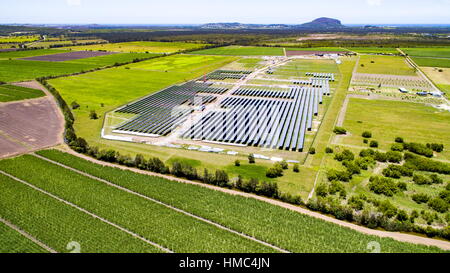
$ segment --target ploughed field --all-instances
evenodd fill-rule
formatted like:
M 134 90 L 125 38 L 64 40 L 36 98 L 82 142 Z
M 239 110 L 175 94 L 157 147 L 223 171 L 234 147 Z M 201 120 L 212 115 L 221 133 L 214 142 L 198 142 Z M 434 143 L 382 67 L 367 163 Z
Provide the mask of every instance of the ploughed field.
M 40 157 L 29 155 L 0 161 L 0 188 L 2 192 L 0 199 L 0 218 L 16 226 L 56 252 L 66 252 L 69 242 L 79 243 L 82 253 L 97 252 L 278 252 L 282 251 L 297 252 L 367 252 L 367 243 L 377 241 L 383 246 L 383 252 L 439 252 L 436 248 L 410 244 L 363 234 L 355 231 L 283 208 L 250 198 L 232 195 L 191 184 L 186 184 L 95 164 L 59 151 L 50 150 L 39 152 Z M 28 246 L 24 251 L 37 252 L 43 250 Z
M 62 121 L 57 108 L 50 98 L 43 98 L 21 102 L 13 102 L 5 104 L 0 104 L 0 157 L 4 157 L 28 151 L 56 145 L 60 143 L 63 126 Z

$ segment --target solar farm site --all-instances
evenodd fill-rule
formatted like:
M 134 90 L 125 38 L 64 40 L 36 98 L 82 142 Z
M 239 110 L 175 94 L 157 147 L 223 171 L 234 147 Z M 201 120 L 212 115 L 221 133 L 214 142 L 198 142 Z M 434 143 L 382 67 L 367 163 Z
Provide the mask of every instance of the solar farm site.
M 113 117 L 118 115 L 126 118 L 119 123 L 104 129 L 106 138 L 181 148 L 184 144 L 194 145 L 215 144 L 223 147 L 216 149 L 205 149 L 210 152 L 228 150 L 238 147 L 257 147 L 274 151 L 279 150 L 304 152 L 306 147 L 306 134 L 314 134 L 320 122 L 319 113 L 322 109 L 324 99 L 332 94 L 332 86 L 338 77 L 338 73 L 324 73 L 323 69 L 308 71 L 306 66 L 301 66 L 309 60 L 297 58 L 276 57 L 261 59 L 260 66 L 252 70 L 233 70 L 226 67 L 212 72 L 192 81 L 169 87 L 118 108 L 108 115 Z M 336 66 L 334 59 L 321 58 L 330 66 Z M 191 145 L 188 149 L 197 149 Z M 257 84 L 252 82 L 264 82 Z

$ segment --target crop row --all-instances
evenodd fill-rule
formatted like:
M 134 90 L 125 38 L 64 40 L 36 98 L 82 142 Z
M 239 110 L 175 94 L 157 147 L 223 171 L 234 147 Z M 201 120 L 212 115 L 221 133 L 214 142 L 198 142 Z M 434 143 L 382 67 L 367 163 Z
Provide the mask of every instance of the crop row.
M 4 223 L 0 222 L 0 253 L 45 253 L 46 251 L 32 241 L 28 239 L 13 229 L 9 227 Z
M 375 241 L 381 243 L 383 252 L 434 252 L 438 249 L 419 245 L 415 245 L 396 241 L 388 238 L 382 238 L 367 235 L 327 222 L 286 209 L 253 199 L 229 194 L 190 184 L 181 183 L 157 177 L 140 174 L 133 172 L 95 164 L 80 158 L 55 150 L 39 151 L 40 155 L 127 188 L 189 212 L 216 222 L 235 230 L 239 231 L 293 252 L 366 252 L 368 242 Z
M 30 155 L 25 155 L 20 157 L 1 161 L 0 165 L 1 169 L 40 188 L 72 203 L 125 228 L 149 240 L 176 252 L 267 252 L 275 250 L 255 242 L 211 225 L 156 203 L 107 185 L 102 182 L 87 177 Z
M 67 252 L 67 245 L 71 242 L 75 242 L 79 243 L 81 247 L 80 251 L 86 253 L 113 252 L 159 252 L 159 249 L 154 247 L 78 210 L 52 198 L 4 175 L 0 174 L 0 216 L 12 223 L 45 244 L 58 252 Z M 11 252 L 17 250 L 13 245 L 7 245 L 4 250 Z M 19 249 L 25 252 L 35 252 L 35 249 Z M 0 249 L 4 249 L 1 245 Z

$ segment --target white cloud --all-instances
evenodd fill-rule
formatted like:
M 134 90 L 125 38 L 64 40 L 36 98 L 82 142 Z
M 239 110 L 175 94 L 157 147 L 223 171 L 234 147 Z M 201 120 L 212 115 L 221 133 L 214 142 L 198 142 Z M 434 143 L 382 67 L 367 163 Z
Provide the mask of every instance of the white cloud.
M 66 0 L 67 5 L 70 6 L 80 6 L 81 4 L 81 0 Z
M 382 0 L 366 0 L 367 4 L 370 6 L 380 6 L 382 4 Z

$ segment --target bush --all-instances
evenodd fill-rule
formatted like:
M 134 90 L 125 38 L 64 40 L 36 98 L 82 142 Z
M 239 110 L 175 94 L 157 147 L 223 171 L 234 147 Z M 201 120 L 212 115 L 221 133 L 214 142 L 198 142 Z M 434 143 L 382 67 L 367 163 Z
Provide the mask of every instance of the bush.
M 391 179 L 383 177 L 376 176 L 372 177 L 371 176 L 368 186 L 371 191 L 377 194 L 382 194 L 388 196 L 392 196 L 400 190 L 397 183 L 396 183 Z
M 350 160 L 348 161 L 354 160 L 355 157 L 353 153 L 349 150 L 346 149 L 340 153 L 337 153 L 334 158 L 335 160 L 339 161 Z
M 96 110 L 91 110 L 89 115 L 90 119 L 96 120 L 97 118 L 98 120 L 98 116 L 96 112 L 94 111 Z
M 278 187 L 277 183 L 273 182 L 267 182 L 263 181 L 257 188 L 257 194 L 272 198 L 273 197 L 278 197 L 279 192 L 278 191 Z
M 74 100 L 71 104 L 71 108 L 74 110 L 80 108 L 80 105 L 75 101 Z
M 361 150 L 361 151 L 359 155 L 361 156 L 359 157 L 374 157 L 375 153 L 376 152 L 372 149 L 365 149 Z
M 416 154 L 425 156 L 430 158 L 433 157 L 433 150 L 425 145 L 418 143 L 409 143 L 406 145 L 406 149 L 411 152 Z
M 363 139 L 363 143 L 366 144 L 370 143 L 369 142 L 369 140 L 367 139 Z
M 359 174 L 361 173 L 361 169 L 358 164 L 357 165 L 355 161 L 351 161 L 345 160 L 344 162 L 343 160 L 343 165 L 346 167 L 348 172 L 353 175 L 355 174 Z
M 387 177 L 399 179 L 400 178 L 403 176 L 411 177 L 413 175 L 413 171 L 410 169 L 409 169 L 406 167 L 398 165 L 389 165 L 387 168 L 382 171 L 382 174 Z
M 283 169 L 281 165 L 282 164 L 276 163 L 275 162 L 274 166 L 266 170 L 266 176 L 270 178 L 275 178 L 283 176 Z
M 397 208 L 393 205 L 387 200 L 383 201 L 382 201 L 378 207 L 378 210 L 382 213 L 388 218 L 390 218 L 394 217 L 397 213 Z
M 404 143 L 404 139 L 401 137 L 396 137 L 395 140 L 396 143 Z
M 340 127 L 335 127 L 333 131 L 335 134 L 341 135 L 345 135 L 347 132 L 348 131 L 344 128 Z
M 402 161 L 403 157 L 402 153 L 394 151 L 388 151 L 386 154 L 387 161 L 393 163 L 400 163 Z
M 431 172 L 443 174 L 450 174 L 450 164 L 448 163 L 437 161 L 430 159 L 417 156 L 411 153 L 405 153 L 404 159 L 406 160 L 405 166 L 415 170 Z
M 294 196 L 288 193 L 284 193 L 280 195 L 279 198 L 281 200 L 284 202 L 296 205 L 302 205 L 303 203 L 302 198 L 298 195 L 296 195 Z
M 365 201 L 359 197 L 357 196 L 353 196 L 349 199 L 348 204 L 348 205 L 352 208 L 356 210 L 363 210 L 364 208 Z
M 395 143 L 391 145 L 391 149 L 392 151 L 396 151 L 400 152 L 404 151 L 404 147 L 402 143 Z
M 309 150 L 309 154 L 314 155 L 316 153 L 316 149 L 313 147 L 312 146 Z
M 327 154 L 332 154 L 334 152 L 332 148 L 328 147 L 327 148 L 326 146 L 325 151 Z
M 442 144 L 433 143 L 431 143 L 426 144 L 426 146 L 427 147 L 433 150 L 434 151 L 439 153 L 443 151 L 444 149 L 444 145 Z
M 279 163 L 283 170 L 287 170 L 288 168 L 288 163 L 284 160 Z
M 415 174 L 413 178 L 414 183 L 418 185 L 430 185 L 432 184 L 432 180 L 427 178 L 427 177 L 422 175 L 416 174 Z
M 254 164 L 255 162 L 255 158 L 253 154 L 249 154 L 248 159 L 250 164 Z
M 333 195 L 337 193 L 339 193 L 340 197 L 345 198 L 346 198 L 347 194 L 345 188 L 341 182 L 335 181 L 331 181 L 331 183 L 328 189 L 329 194 Z
M 411 197 L 413 201 L 419 204 L 423 203 L 427 203 L 430 199 L 430 197 L 426 194 L 420 193 L 416 193 L 418 194 L 413 194 Z
M 221 187 L 224 187 L 228 185 L 229 179 L 228 174 L 223 170 L 216 170 L 214 184 Z
M 379 146 L 378 141 L 373 140 L 369 142 L 371 143 L 368 145 L 372 148 L 377 148 Z
M 432 174 L 431 173 L 430 178 L 432 182 L 432 184 L 441 184 L 443 183 L 443 179 L 437 175 L 436 174 Z
M 388 159 L 386 153 L 384 153 L 376 151 L 374 155 L 374 159 L 379 162 L 383 162 L 381 163 L 387 162 Z
M 355 160 L 355 162 L 360 168 L 364 170 L 368 170 L 369 166 L 372 166 L 375 162 L 373 158 L 369 157 L 363 157 Z
M 318 185 L 316 189 L 316 194 L 317 196 L 326 197 L 328 194 L 328 188 L 326 184 L 322 183 Z
M 293 166 L 293 171 L 297 173 L 301 172 L 300 171 L 299 168 L 299 164 L 297 163 L 296 162 Z
M 408 216 L 407 212 L 403 210 L 399 210 L 397 214 L 397 220 L 399 220 L 401 222 L 407 221 L 408 220 Z
M 449 207 L 448 203 L 447 203 L 443 200 L 440 198 L 433 198 L 435 199 L 431 199 L 428 203 L 428 206 L 434 210 L 438 212 L 443 213 L 447 212 Z
M 235 160 L 235 163 L 234 161 L 235 166 L 239 167 L 241 164 L 240 165 L 240 160 Z
M 327 177 L 329 181 L 336 181 L 349 182 L 352 178 L 352 174 L 347 171 L 340 171 L 333 169 L 332 169 L 328 171 L 327 176 Z
M 365 138 L 371 138 L 372 137 L 372 133 L 368 131 L 364 131 L 362 134 L 362 137 Z

